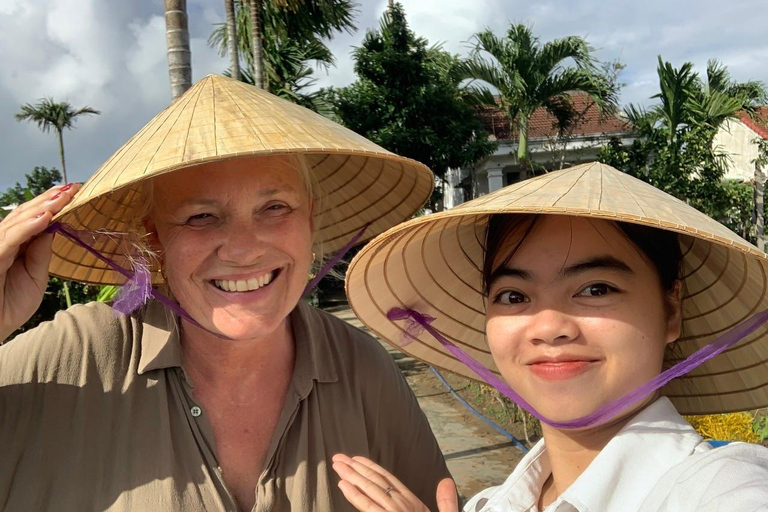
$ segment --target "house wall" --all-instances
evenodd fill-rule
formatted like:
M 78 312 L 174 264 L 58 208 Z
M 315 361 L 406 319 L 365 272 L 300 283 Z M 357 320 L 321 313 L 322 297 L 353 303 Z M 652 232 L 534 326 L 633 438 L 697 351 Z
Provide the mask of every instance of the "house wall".
M 550 170 L 554 170 L 596 160 L 601 147 L 609 142 L 610 136 L 588 136 L 572 137 L 567 141 L 554 144 L 552 139 L 530 139 L 529 144 L 529 157 L 536 164 Z M 472 171 L 475 175 L 474 194 L 476 198 L 495 190 L 492 185 L 501 181 L 502 187 L 511 184 L 509 178 L 521 178 L 517 159 L 518 141 L 500 141 L 497 150 L 490 156 L 474 165 Z M 445 175 L 450 185 L 445 188 L 444 208 L 449 209 L 462 203 L 465 199 L 460 184 L 470 176 L 471 169 L 451 169 Z M 621 137 L 622 145 L 630 145 L 634 139 L 624 134 L 613 134 Z M 492 176 L 490 182 L 488 178 L 489 170 Z M 502 180 L 497 179 L 500 171 Z
M 753 140 L 759 136 L 752 130 L 740 121 L 733 120 L 725 122 L 716 135 L 714 142 L 715 148 L 729 155 L 730 159 L 725 179 L 737 179 L 743 181 L 748 181 L 754 178 L 754 161 L 758 155 L 758 149 Z

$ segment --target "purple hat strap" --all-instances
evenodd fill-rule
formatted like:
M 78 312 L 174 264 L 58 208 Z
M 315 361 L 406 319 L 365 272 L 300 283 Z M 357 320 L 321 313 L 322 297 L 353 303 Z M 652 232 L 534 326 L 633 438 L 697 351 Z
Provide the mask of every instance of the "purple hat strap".
M 687 373 L 733 346 L 741 340 L 755 331 L 768 320 L 768 310 L 757 313 L 674 366 L 664 371 L 655 377 L 619 399 L 605 405 L 588 415 L 577 419 L 565 421 L 553 421 L 540 414 L 504 381 L 445 337 L 430 324 L 436 319 L 412 309 L 395 308 L 388 310 L 387 317 L 392 321 L 408 320 L 405 336 L 415 339 L 423 329 L 433 336 L 449 352 L 473 371 L 487 383 L 544 423 L 558 429 L 571 429 L 591 427 L 604 423 L 636 403 L 642 400 L 674 379 Z
M 305 296 L 310 293 L 336 264 L 340 262 L 343 257 L 347 254 L 349 250 L 357 244 L 371 224 L 372 223 L 367 223 L 358 233 L 328 260 L 314 277 L 307 285 L 302 295 Z
M 102 254 L 87 244 L 82 238 L 94 237 L 94 233 L 87 231 L 78 231 L 71 226 L 60 222 L 54 222 L 47 228 L 46 232 L 61 235 L 84 249 L 127 279 L 115 298 L 113 305 L 115 311 L 128 315 L 143 305 L 151 298 L 158 300 L 172 311 L 195 326 L 205 330 L 220 337 L 226 337 L 208 330 L 193 318 L 176 302 L 167 297 L 152 286 L 151 274 L 145 260 L 138 259 L 132 271 L 121 266 L 112 259 Z M 369 222 L 343 247 L 328 260 L 315 277 L 307 286 L 303 292 L 303 296 L 310 292 L 319 282 L 343 257 L 361 238 L 370 225 Z
M 128 281 L 123 288 L 125 292 L 122 297 L 117 297 L 114 303 L 116 305 L 115 310 L 125 314 L 129 314 L 142 305 L 151 297 L 159 301 L 175 313 L 201 329 L 206 329 L 190 316 L 179 304 L 162 294 L 151 286 L 151 277 L 145 262 L 139 262 L 135 271 L 124 268 L 111 259 L 103 255 L 83 241 L 82 237 L 93 236 L 93 232 L 79 231 L 68 225 L 60 222 L 54 222 L 47 228 L 46 232 L 61 235 L 78 245 L 109 266 L 113 270 L 124 276 Z M 135 298 L 135 294 L 140 294 L 143 299 Z

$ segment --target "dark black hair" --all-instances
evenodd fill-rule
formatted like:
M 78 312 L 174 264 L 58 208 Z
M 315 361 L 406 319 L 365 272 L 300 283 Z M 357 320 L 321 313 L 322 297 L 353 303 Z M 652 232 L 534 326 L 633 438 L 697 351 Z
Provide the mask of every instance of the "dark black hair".
M 637 248 L 641 255 L 651 263 L 658 276 L 662 289 L 667 292 L 671 292 L 681 275 L 682 252 L 680 247 L 679 238 L 676 233 L 643 225 L 616 221 L 615 224 L 621 233 Z M 507 264 L 524 242 L 541 216 L 534 214 L 494 214 L 489 220 L 487 229 L 483 269 L 483 290 L 487 296 L 490 288 L 490 281 L 495 269 L 493 265 L 499 251 L 507 238 L 516 232 L 521 232 L 520 240 L 501 264 Z

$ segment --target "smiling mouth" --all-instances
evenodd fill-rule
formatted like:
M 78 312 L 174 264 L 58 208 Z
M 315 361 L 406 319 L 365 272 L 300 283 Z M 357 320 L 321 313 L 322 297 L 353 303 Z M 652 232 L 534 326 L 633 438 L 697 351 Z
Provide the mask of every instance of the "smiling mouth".
M 266 274 L 262 275 L 257 278 L 253 278 L 246 280 L 214 280 L 213 283 L 216 288 L 226 292 L 247 292 L 254 291 L 267 286 L 279 275 L 280 269 L 276 269 Z

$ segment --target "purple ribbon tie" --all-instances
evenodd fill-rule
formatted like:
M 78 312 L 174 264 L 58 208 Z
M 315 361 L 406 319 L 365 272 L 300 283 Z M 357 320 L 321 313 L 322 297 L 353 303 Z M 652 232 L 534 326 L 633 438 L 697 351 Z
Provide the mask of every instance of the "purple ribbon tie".
M 436 319 L 412 309 L 394 308 L 388 311 L 387 318 L 392 321 L 408 320 L 405 336 L 414 339 L 424 330 L 434 337 L 447 351 L 472 370 L 488 384 L 502 393 L 522 408 L 544 423 L 558 429 L 572 429 L 592 427 L 604 423 L 634 404 L 647 397 L 674 379 L 687 373 L 733 346 L 741 340 L 755 331 L 768 320 L 768 310 L 757 313 L 679 363 L 663 372 L 624 396 L 601 407 L 592 413 L 577 419 L 565 421 L 550 420 L 539 413 L 505 382 L 492 372 L 445 337 L 430 324 Z

